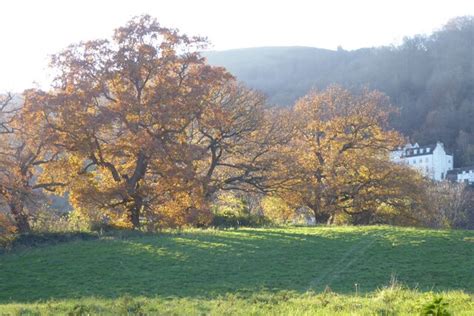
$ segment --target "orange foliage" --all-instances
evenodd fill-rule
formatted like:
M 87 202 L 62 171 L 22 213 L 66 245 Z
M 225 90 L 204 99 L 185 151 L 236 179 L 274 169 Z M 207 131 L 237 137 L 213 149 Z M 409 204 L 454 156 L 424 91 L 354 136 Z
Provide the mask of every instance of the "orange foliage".
M 200 149 L 187 141 L 190 127 L 203 112 L 215 87 L 232 78 L 224 69 L 208 66 L 198 52 L 207 44 L 202 38 L 182 36 L 175 30 L 162 27 L 147 15 L 132 20 L 127 25 L 116 30 L 112 40 L 99 40 L 73 45 L 53 58 L 52 65 L 59 74 L 56 80 L 56 90 L 49 92 L 31 91 L 25 95 L 25 104 L 35 117 L 41 117 L 54 142 L 61 145 L 64 151 L 59 160 L 45 169 L 44 176 L 58 179 L 67 184 L 74 206 L 90 213 L 97 212 L 96 218 L 105 218 L 110 221 L 127 222 L 137 229 L 144 221 L 158 218 L 160 223 L 176 226 L 200 217 L 193 213 L 202 211 L 205 215 L 207 207 L 199 198 L 195 198 L 199 185 L 195 162 L 201 155 Z M 166 205 L 174 205 L 172 213 Z
M 312 92 L 298 101 L 294 108 L 292 123 L 295 127 L 295 134 L 289 146 L 287 164 L 285 169 L 287 176 L 291 181 L 291 185 L 281 193 L 285 200 L 299 206 L 304 206 L 312 210 L 318 222 L 333 222 L 338 214 L 348 215 L 356 222 L 370 222 L 383 205 L 393 205 L 397 212 L 415 208 L 422 197 L 422 179 L 415 172 L 389 162 L 389 153 L 403 141 L 397 132 L 386 129 L 388 118 L 392 111 L 383 93 L 365 91 L 360 94 L 354 94 L 335 85 L 322 92 Z
M 263 95 L 239 84 L 225 69 L 208 65 L 199 52 L 207 45 L 204 39 L 180 34 L 177 30 L 165 28 L 149 16 L 141 16 L 118 28 L 110 40 L 95 40 L 73 45 L 53 57 L 51 65 L 57 75 L 52 91 L 28 90 L 23 93 L 24 105 L 14 111 L 5 111 L 10 98 L 0 101 L 0 203 L 6 206 L 19 232 L 29 231 L 30 208 L 25 201 L 36 200 L 43 190 L 53 190 L 57 193 L 68 193 L 76 212 L 92 222 L 107 222 L 121 227 L 138 228 L 144 224 L 150 229 L 191 225 L 206 225 L 211 219 L 210 205 L 220 192 L 238 191 L 249 193 L 263 193 L 282 198 L 267 201 L 267 212 L 278 220 L 291 221 L 294 209 L 304 207 L 312 210 L 317 220 L 334 222 L 341 213 L 359 223 L 382 214 L 411 213 L 417 205 L 423 205 L 422 179 L 408 169 L 390 163 L 388 157 L 390 151 L 403 141 L 401 135 L 386 128 L 391 109 L 385 96 L 376 91 L 355 94 L 339 87 L 332 87 L 322 92 L 312 92 L 298 101 L 293 109 L 268 109 Z

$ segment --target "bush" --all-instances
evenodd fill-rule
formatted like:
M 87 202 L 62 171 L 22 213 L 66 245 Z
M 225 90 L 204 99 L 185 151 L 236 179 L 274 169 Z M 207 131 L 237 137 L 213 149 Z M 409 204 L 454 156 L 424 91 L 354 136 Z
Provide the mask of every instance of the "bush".
M 230 192 L 220 193 L 211 208 L 214 215 L 209 226 L 220 228 L 235 228 L 243 226 L 246 227 L 258 227 L 271 224 L 271 221 L 261 213 L 251 212 L 248 202 L 245 197 Z
M 91 311 L 90 307 L 80 304 L 76 304 L 68 314 L 68 316 L 86 316 L 91 315 Z
M 260 204 L 264 214 L 267 218 L 273 222 L 278 223 L 284 224 L 288 223 L 292 221 L 296 218 L 297 214 L 296 210 L 294 209 L 287 203 L 283 199 L 276 197 L 268 196 L 263 198 L 262 198 Z
M 449 304 L 445 302 L 443 302 L 443 297 L 438 297 L 440 298 L 436 298 L 431 302 L 429 302 L 424 305 L 422 309 L 421 315 L 440 316 L 450 316 L 451 314 L 447 309 L 447 308 Z
M 66 232 L 71 230 L 68 218 L 68 214 L 55 211 L 51 209 L 45 208 L 36 211 L 30 220 L 31 226 L 32 231 L 39 232 Z
M 118 231 L 127 231 L 132 229 L 130 229 L 119 226 L 106 222 L 94 222 L 90 224 L 90 229 L 92 232 L 96 232 L 101 234 L 106 233 Z
M 18 235 L 13 238 L 10 243 L 10 247 L 12 248 L 24 246 L 25 247 L 33 247 L 46 244 L 54 244 L 76 240 L 91 240 L 99 238 L 97 234 L 82 232 L 71 232 L 67 233 L 59 232 L 51 232 L 47 233 L 33 233 Z
M 228 228 L 249 227 L 259 227 L 269 225 L 272 223 L 266 217 L 257 215 L 243 215 L 237 216 L 239 215 L 225 214 L 216 214 L 212 220 L 210 226 L 218 228 Z
M 3 248 L 8 246 L 11 242 L 13 240 L 16 229 L 14 225 L 12 220 L 5 214 L 0 212 L 0 248 Z
M 126 315 L 136 315 L 140 316 L 145 314 L 143 310 L 143 303 L 134 299 L 131 295 L 125 295 L 119 302 L 119 307 L 121 311 L 121 314 Z
M 256 214 L 256 212 L 252 213 L 247 201 L 244 196 L 240 196 L 233 193 L 227 192 L 219 195 L 212 207 L 212 210 L 214 215 L 209 226 L 220 228 L 235 228 L 243 226 L 246 227 L 258 227 L 270 224 L 270 220 L 262 214 Z
M 451 228 L 474 229 L 474 189 L 461 183 L 439 182 L 441 183 L 433 183 L 427 188 L 430 203 L 429 207 L 431 211 L 429 214 L 429 218 L 423 218 L 425 225 L 434 228 Z

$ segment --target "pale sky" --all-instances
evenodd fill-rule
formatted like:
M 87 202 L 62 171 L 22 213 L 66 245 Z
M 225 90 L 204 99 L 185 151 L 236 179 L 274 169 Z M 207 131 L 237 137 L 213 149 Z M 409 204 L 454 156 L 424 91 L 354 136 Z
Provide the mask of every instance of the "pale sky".
M 307 46 L 334 49 L 339 45 L 346 49 L 350 49 L 399 43 L 403 37 L 423 33 L 430 33 L 443 25 L 452 17 L 464 15 L 474 15 L 474 0 L 280 0 L 146 0 L 117 0 L 113 1 L 99 0 L 0 0 L 0 92 L 11 91 L 19 92 L 36 84 L 44 88 L 48 85 L 48 56 L 57 52 L 69 44 L 84 40 L 110 37 L 114 28 L 122 25 L 132 17 L 146 13 L 156 17 L 163 26 L 177 28 L 189 35 L 207 36 L 215 50 L 264 46 Z

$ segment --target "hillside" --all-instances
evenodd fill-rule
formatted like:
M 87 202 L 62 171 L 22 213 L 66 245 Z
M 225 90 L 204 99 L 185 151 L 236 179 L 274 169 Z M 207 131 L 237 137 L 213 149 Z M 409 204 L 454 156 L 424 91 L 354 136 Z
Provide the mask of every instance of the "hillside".
M 224 231 L 206 230 L 193 230 L 155 235 L 109 236 L 94 240 L 79 241 L 28 249 L 18 249 L 0 257 L 0 313 L 26 307 L 47 309 L 56 303 L 61 309 L 73 308 L 80 302 L 87 308 L 112 310 L 118 306 L 112 301 L 121 297 L 139 298 L 145 309 L 154 304 L 160 308 L 182 313 L 187 308 L 194 311 L 198 303 L 209 313 L 218 313 L 219 308 L 238 308 L 234 304 L 261 312 L 273 301 L 281 303 L 278 308 L 301 308 L 325 309 L 320 303 L 321 297 L 311 293 L 331 289 L 328 308 L 335 308 L 332 304 L 341 304 L 342 311 L 354 311 L 354 300 L 359 300 L 361 311 L 373 311 L 385 307 L 400 311 L 416 311 L 422 303 L 437 295 L 447 298 L 452 309 L 460 311 L 474 311 L 474 302 L 468 293 L 474 293 L 474 231 L 440 231 L 382 226 L 378 227 L 335 227 L 268 229 L 245 229 Z M 389 303 L 382 301 L 387 294 L 383 288 L 391 283 L 397 292 Z M 401 284 L 415 290 L 403 290 L 393 279 Z M 38 300 L 52 302 L 44 306 Z
M 406 38 L 400 46 L 366 48 L 350 51 L 339 49 L 335 51 L 306 47 L 268 47 L 209 52 L 205 54 L 211 64 L 226 67 L 239 79 L 253 88 L 263 91 L 268 97 L 270 104 L 290 106 L 300 97 L 306 94 L 311 88 L 322 89 L 332 84 L 339 84 L 352 89 L 360 89 L 366 87 L 379 90 L 387 94 L 394 105 L 400 109 L 400 115 L 393 117 L 391 124 L 396 129 L 421 144 L 434 143 L 439 140 L 445 143 L 457 158 L 455 162 L 456 166 L 474 165 L 474 17 L 460 17 L 452 20 L 439 30 L 430 35 L 422 35 Z
M 225 67 L 240 80 L 252 87 L 266 93 L 271 103 L 279 105 L 290 105 L 299 97 L 305 94 L 312 86 L 319 87 L 326 86 L 333 67 L 342 62 L 343 56 L 334 51 L 308 47 L 262 47 L 258 48 L 239 49 L 224 51 L 212 51 L 205 54 L 211 64 Z

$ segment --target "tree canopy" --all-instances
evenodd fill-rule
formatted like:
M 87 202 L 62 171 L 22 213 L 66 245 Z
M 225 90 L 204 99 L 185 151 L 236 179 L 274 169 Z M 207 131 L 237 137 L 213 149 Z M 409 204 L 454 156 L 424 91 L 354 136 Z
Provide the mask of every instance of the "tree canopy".
M 236 219 L 248 213 L 248 204 L 259 205 L 260 211 L 279 221 L 287 222 L 300 210 L 310 210 L 317 222 L 363 224 L 395 221 L 401 224 L 417 224 L 427 218 L 427 181 L 415 171 L 391 162 L 388 153 L 405 141 L 402 134 L 394 130 L 392 116 L 397 110 L 382 92 L 367 89 L 351 90 L 335 85 L 322 90 L 313 90 L 289 108 L 269 107 L 265 95 L 242 84 L 224 68 L 209 65 L 200 52 L 206 45 L 206 39 L 184 35 L 174 29 L 162 27 L 153 17 L 145 15 L 133 19 L 115 31 L 111 39 L 94 40 L 71 45 L 52 57 L 51 67 L 57 75 L 51 90 L 31 89 L 24 91 L 19 102 L 13 103 L 11 95 L 2 96 L 0 103 L 0 225 L 9 222 L 20 233 L 29 232 L 33 215 L 50 194 L 66 196 L 74 209 L 72 213 L 90 222 L 136 229 L 209 225 L 214 216 L 228 213 L 225 209 L 237 210 Z M 449 28 L 462 29 L 467 21 L 460 21 Z M 216 209 L 221 209 L 221 214 L 214 214 Z M 467 147 L 471 140 L 466 136 Z

